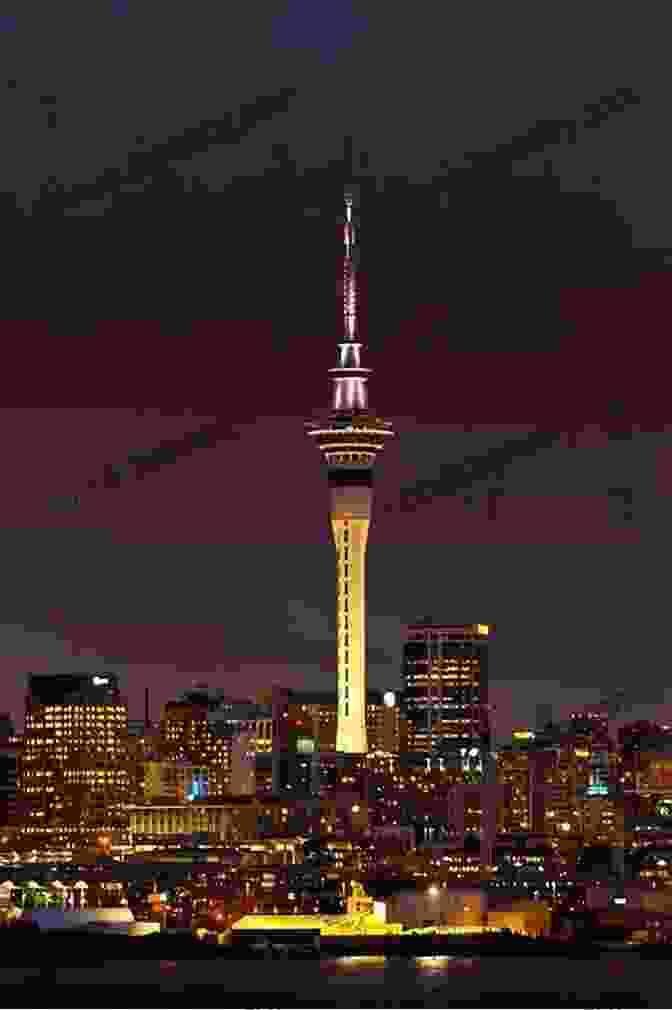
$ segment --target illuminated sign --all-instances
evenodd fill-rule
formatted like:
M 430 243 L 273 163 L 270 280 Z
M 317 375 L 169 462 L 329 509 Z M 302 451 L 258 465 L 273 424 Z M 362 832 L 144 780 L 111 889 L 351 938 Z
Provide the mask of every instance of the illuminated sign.
M 519 740 L 531 740 L 535 738 L 535 733 L 529 730 L 513 730 L 513 738 Z
M 478 634 L 483 635 L 489 635 L 489 625 L 479 624 L 478 623 L 477 628 Z
M 109 684 L 109 679 L 104 677 L 94 676 L 93 679 L 93 684 L 96 686 L 106 685 Z
M 656 805 L 656 814 L 661 817 L 672 817 L 672 799 L 662 799 Z
M 589 796 L 607 796 L 609 792 L 609 786 L 605 784 L 594 784 L 587 787 L 586 794 Z
M 396 700 L 395 693 L 392 691 L 386 691 L 383 697 L 383 702 L 386 707 L 394 707 Z

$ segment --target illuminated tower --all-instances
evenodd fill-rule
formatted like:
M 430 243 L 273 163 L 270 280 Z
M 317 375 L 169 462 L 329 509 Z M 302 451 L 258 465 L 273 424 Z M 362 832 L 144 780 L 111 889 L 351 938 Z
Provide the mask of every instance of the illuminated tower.
M 361 367 L 357 325 L 356 278 L 353 258 L 355 238 L 352 216 L 352 198 L 346 193 L 345 206 L 343 275 L 344 295 L 344 335 L 339 345 L 337 367 L 330 369 L 333 384 L 332 409 L 324 417 L 306 423 L 308 435 L 315 440 L 327 465 L 330 494 L 330 521 L 336 552 L 337 645 L 338 695 L 336 751 L 361 755 L 367 752 L 366 711 L 366 608 L 365 575 L 366 550 L 372 503 L 372 471 L 376 456 L 384 447 L 385 439 L 393 435 L 390 423 L 382 420 L 368 407 L 366 382 L 371 369 Z

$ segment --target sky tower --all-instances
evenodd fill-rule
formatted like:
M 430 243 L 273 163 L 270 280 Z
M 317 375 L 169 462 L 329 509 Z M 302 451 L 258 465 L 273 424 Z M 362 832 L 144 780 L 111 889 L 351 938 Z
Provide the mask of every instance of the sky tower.
M 393 436 L 390 423 L 382 420 L 369 408 L 366 383 L 371 370 L 361 366 L 357 322 L 357 302 L 355 263 L 355 234 L 352 219 L 352 197 L 346 192 L 345 206 L 343 272 L 344 332 L 338 347 L 337 367 L 330 369 L 333 386 L 331 410 L 323 417 L 306 423 L 307 433 L 318 445 L 327 467 L 330 496 L 329 518 L 336 551 L 337 679 L 338 703 L 336 748 L 339 753 L 360 754 L 367 753 L 366 712 L 366 605 L 365 574 L 366 552 L 372 501 L 372 472 L 377 453 L 383 450 L 386 438 Z

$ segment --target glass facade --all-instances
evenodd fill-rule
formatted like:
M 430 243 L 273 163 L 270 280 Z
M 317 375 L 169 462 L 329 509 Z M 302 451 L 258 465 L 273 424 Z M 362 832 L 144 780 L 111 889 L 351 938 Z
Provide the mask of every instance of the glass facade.
M 453 749 L 474 746 L 487 748 L 489 744 L 489 726 L 487 702 L 488 684 L 488 642 L 493 626 L 479 625 L 445 626 L 437 625 L 411 625 L 403 649 L 402 675 L 404 683 L 402 706 L 408 723 L 409 747 L 411 751 L 430 753 L 444 748 Z

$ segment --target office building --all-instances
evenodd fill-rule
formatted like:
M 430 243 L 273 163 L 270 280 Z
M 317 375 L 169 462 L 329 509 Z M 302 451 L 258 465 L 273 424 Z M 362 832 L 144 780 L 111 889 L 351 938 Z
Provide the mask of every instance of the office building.
M 232 742 L 231 757 L 231 771 L 229 787 L 230 794 L 236 796 L 254 795 L 256 791 L 256 732 L 251 728 L 243 730 L 236 735 Z
M 482 773 L 484 760 L 490 745 L 488 698 L 488 646 L 494 631 L 494 626 L 481 624 L 443 625 L 428 621 L 409 625 L 403 649 L 402 676 L 404 683 L 401 705 L 408 725 L 408 746 L 411 751 L 426 754 L 442 751 L 449 755 L 460 755 L 466 772 Z
M 554 830 L 556 824 L 564 823 L 561 817 L 556 819 L 556 805 L 561 810 L 563 794 L 558 766 L 558 753 L 555 748 L 538 739 L 534 731 L 521 729 L 514 730 L 512 745 L 498 747 L 496 755 L 496 782 L 504 788 L 502 801 L 498 809 L 498 831 L 512 833 L 524 832 L 541 833 Z
M 127 754 L 127 703 L 120 693 L 117 675 L 104 671 L 99 674 L 28 675 L 24 742 L 20 781 L 20 794 L 26 805 L 26 831 L 36 837 L 55 833 L 67 841 L 78 834 L 122 826 L 121 803 L 128 798 L 132 780 Z
M 144 762 L 144 800 L 148 802 L 159 800 L 186 802 L 197 801 L 208 797 L 209 771 L 208 766 L 197 766 L 185 761 L 151 760 Z
M 208 792 L 209 797 L 223 796 L 231 792 L 233 754 L 238 736 L 254 734 L 254 750 L 264 753 L 264 746 L 258 747 L 257 734 L 270 730 L 270 707 L 257 705 L 249 700 L 238 700 L 226 697 L 222 691 L 198 685 L 192 689 L 183 693 L 176 701 L 166 703 L 160 725 L 160 760 L 207 770 Z
M 19 811 L 18 796 L 18 785 L 20 750 L 20 744 L 15 732 L 13 723 L 8 714 L 0 714 L 0 828 L 17 825 Z

